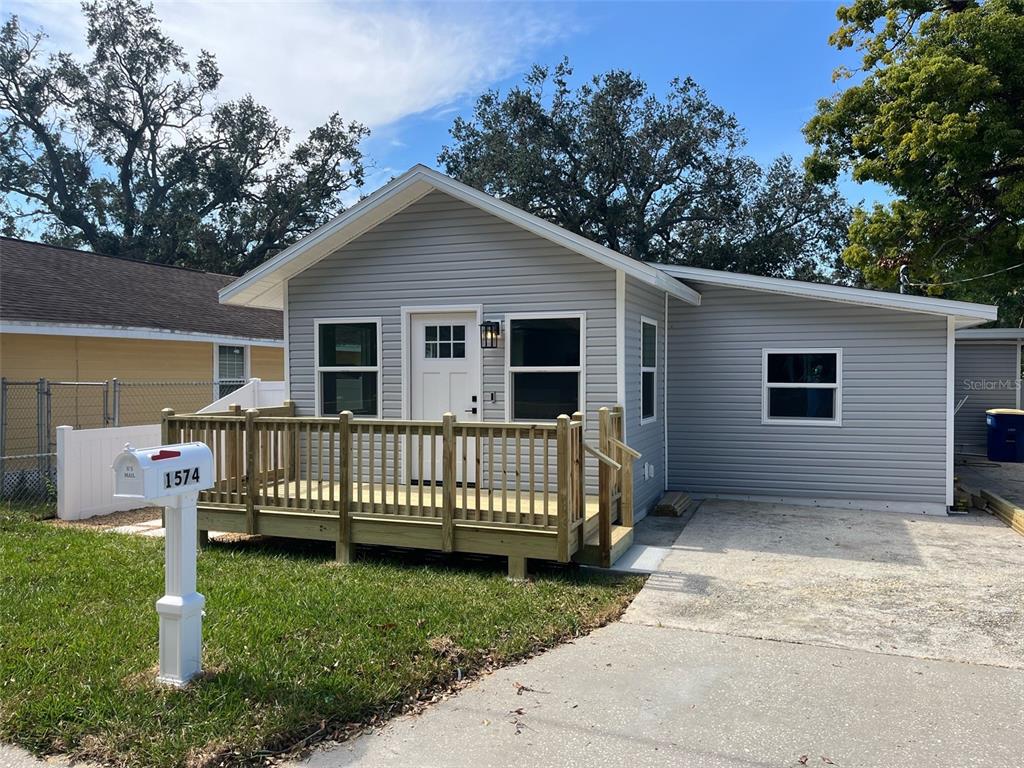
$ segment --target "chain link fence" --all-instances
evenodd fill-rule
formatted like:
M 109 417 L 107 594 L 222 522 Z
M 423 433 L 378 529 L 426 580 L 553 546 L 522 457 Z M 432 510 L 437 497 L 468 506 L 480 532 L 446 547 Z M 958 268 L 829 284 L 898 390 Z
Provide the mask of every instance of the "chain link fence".
M 139 425 L 160 423 L 162 409 L 171 408 L 180 413 L 195 412 L 242 385 L 245 381 L 125 381 L 73 382 L 42 379 L 35 381 L 16 381 L 0 378 L 0 501 L 56 508 L 56 427 L 66 425 L 79 429 Z

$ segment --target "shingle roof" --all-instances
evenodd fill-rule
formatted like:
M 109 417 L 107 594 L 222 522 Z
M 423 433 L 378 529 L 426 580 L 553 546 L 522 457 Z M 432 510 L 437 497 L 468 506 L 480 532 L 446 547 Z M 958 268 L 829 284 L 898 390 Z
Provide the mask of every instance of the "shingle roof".
M 283 339 L 283 320 L 281 311 L 222 305 L 218 299 L 218 291 L 236 279 L 230 276 L 130 260 L 10 238 L 0 238 L 0 320 L 82 324 L 167 330 L 261 339 Z

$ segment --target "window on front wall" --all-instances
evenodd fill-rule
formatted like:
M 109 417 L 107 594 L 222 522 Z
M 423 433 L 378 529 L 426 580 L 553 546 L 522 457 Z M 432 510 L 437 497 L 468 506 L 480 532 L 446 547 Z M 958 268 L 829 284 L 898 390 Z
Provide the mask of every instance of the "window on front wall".
M 379 321 L 322 321 L 317 326 L 317 373 L 319 388 L 319 407 L 321 415 L 334 415 L 347 410 L 358 416 L 379 416 Z
M 236 390 L 246 383 L 245 346 L 223 345 L 217 345 L 217 358 L 215 394 L 217 399 L 224 397 Z
M 511 416 L 513 420 L 552 420 L 563 414 L 570 415 L 580 409 L 580 383 L 582 364 L 582 317 L 553 317 L 549 318 L 511 318 L 508 322 L 508 340 Z
M 643 319 L 641 323 L 641 423 L 653 421 L 656 417 L 657 345 L 657 325 L 654 321 Z
M 763 350 L 763 419 L 766 423 L 827 424 L 837 425 L 841 423 L 841 391 L 842 359 L 841 350 Z

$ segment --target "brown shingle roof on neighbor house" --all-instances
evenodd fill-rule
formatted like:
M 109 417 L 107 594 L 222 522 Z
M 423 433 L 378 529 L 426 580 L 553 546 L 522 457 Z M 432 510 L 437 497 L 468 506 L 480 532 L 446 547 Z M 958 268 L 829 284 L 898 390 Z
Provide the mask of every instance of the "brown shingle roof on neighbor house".
M 236 279 L 230 276 L 130 260 L 10 238 L 0 238 L 0 320 L 142 328 L 258 339 L 283 340 L 283 319 L 280 311 L 221 305 L 218 300 L 218 290 Z

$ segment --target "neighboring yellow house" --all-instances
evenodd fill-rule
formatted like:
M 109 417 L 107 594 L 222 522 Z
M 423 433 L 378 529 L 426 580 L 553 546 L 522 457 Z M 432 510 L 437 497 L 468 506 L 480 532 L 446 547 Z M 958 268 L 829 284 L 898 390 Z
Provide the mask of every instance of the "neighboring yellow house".
M 284 377 L 284 350 L 282 312 L 221 305 L 217 293 L 235 278 L 190 269 L 140 262 L 9 238 L 0 238 L 0 375 L 3 379 L 3 454 L 8 458 L 17 453 L 42 453 L 43 434 L 60 424 L 84 427 L 156 423 L 163 407 L 189 412 L 209 404 L 251 378 L 280 382 Z M 47 379 L 45 398 L 36 387 L 40 379 Z M 37 427 L 44 417 L 49 429 Z

